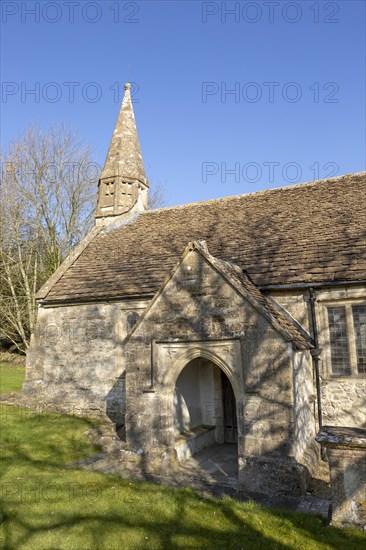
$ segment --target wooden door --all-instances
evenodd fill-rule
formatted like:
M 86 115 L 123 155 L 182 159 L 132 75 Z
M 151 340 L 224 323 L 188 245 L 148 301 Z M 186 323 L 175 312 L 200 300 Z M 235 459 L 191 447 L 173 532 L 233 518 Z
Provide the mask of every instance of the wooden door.
M 236 402 L 233 390 L 229 380 L 227 376 L 221 371 L 222 389 L 223 401 L 224 423 L 224 439 L 225 443 L 234 443 L 238 441 L 237 432 L 237 423 L 236 406 Z

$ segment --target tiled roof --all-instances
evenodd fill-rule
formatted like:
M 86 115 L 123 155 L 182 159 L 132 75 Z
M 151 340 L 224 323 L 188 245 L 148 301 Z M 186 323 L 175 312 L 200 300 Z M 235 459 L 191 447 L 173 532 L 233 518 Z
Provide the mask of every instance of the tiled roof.
M 182 206 L 165 208 L 143 213 L 129 223 L 114 228 L 110 226 L 96 234 L 83 251 L 50 289 L 47 295 L 40 295 L 48 301 L 82 300 L 150 295 L 156 292 L 181 255 L 188 243 L 194 240 L 205 240 L 212 256 L 237 265 L 248 273 L 252 281 L 258 286 L 350 281 L 360 281 L 366 279 L 366 178 L 366 172 L 326 180 Z

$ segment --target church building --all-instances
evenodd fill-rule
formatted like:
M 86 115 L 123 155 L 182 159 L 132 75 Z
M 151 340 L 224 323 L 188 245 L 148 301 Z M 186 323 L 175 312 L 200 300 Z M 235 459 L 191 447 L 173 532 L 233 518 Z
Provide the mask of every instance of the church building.
M 323 425 L 361 428 L 366 426 L 366 281 L 365 172 L 191 204 L 150 210 L 148 206 L 149 181 L 146 177 L 128 83 L 100 180 L 94 227 L 38 292 L 38 325 L 29 348 L 24 392 L 41 402 L 73 414 L 99 418 L 110 424 L 127 451 L 121 460 L 134 460 L 139 467 L 154 474 L 174 473 L 186 460 L 212 445 L 229 445 L 235 449 L 238 485 L 252 492 L 303 495 L 321 463 L 321 449 L 315 438 Z

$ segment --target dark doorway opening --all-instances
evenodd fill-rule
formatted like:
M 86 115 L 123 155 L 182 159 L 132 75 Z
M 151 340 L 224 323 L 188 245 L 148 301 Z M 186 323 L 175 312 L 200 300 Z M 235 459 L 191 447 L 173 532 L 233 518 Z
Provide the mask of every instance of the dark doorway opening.
M 221 371 L 221 378 L 222 388 L 223 402 L 224 424 L 224 443 L 237 443 L 238 439 L 237 425 L 236 402 L 234 393 L 230 382 L 228 378 L 225 373 Z

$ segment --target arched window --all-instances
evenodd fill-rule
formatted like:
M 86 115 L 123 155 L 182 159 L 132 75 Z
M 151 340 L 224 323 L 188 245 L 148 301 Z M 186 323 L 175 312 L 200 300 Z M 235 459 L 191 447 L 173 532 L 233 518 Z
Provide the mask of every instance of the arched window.
M 139 317 L 139 314 L 136 312 L 131 312 L 127 314 L 126 321 L 126 327 L 127 333 L 130 333 L 138 321 Z

